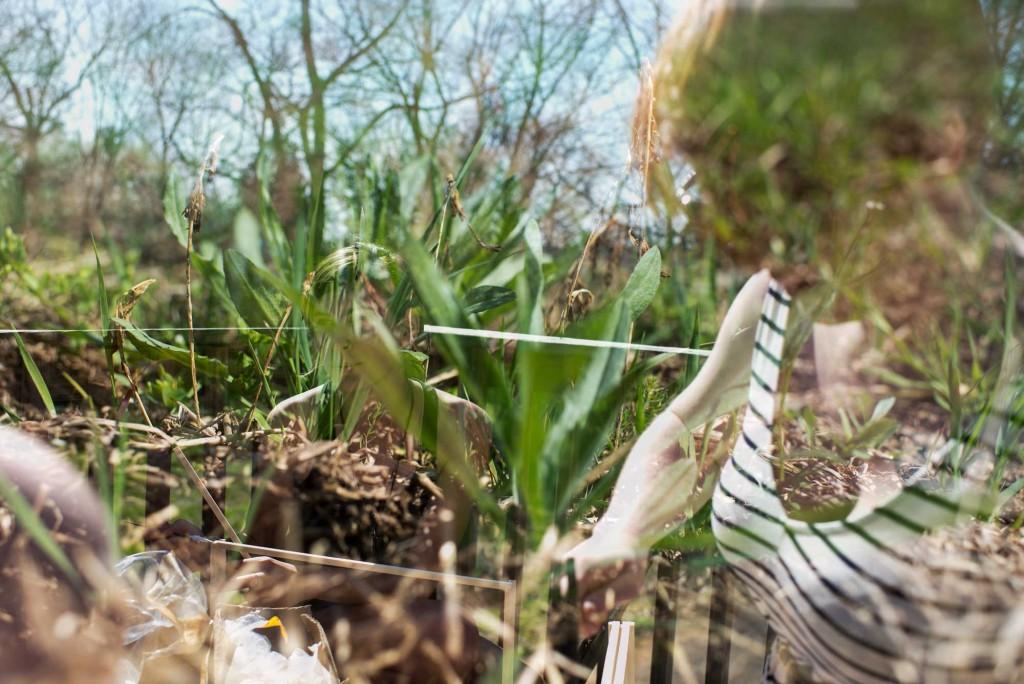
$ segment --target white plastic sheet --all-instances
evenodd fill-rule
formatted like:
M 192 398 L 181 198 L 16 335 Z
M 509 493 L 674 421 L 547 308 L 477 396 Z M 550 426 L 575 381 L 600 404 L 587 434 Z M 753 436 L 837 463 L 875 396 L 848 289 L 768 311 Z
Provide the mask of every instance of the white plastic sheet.
M 266 682 L 277 684 L 333 684 L 335 680 L 332 675 L 318 660 L 319 644 L 312 645 L 310 653 L 303 649 L 295 649 L 290 655 L 286 656 L 273 650 L 268 638 L 254 631 L 266 623 L 266 618 L 257 613 L 251 613 L 235 619 L 225 619 L 219 627 L 223 632 L 225 645 L 233 651 L 224 684 L 262 684 Z

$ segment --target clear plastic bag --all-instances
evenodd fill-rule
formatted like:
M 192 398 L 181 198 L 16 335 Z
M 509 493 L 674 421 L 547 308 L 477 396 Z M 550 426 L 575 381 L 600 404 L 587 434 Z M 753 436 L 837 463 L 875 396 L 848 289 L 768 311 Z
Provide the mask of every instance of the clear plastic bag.
M 233 650 L 223 684 L 261 684 L 268 681 L 277 684 L 333 684 L 336 680 L 329 670 L 320 662 L 318 652 L 322 644 L 312 644 L 309 651 L 298 647 L 287 656 L 273 650 L 269 639 L 255 631 L 267 623 L 267 618 L 255 612 L 233 619 L 223 619 L 219 624 L 224 644 L 228 648 Z
M 174 653 L 191 651 L 200 647 L 210 623 L 205 590 L 201 581 L 169 551 L 149 551 L 125 557 L 114 567 L 117 573 L 131 589 L 128 593 L 126 601 L 131 610 L 131 616 L 122 633 L 123 643 L 129 651 L 133 671 L 140 671 L 147 660 Z

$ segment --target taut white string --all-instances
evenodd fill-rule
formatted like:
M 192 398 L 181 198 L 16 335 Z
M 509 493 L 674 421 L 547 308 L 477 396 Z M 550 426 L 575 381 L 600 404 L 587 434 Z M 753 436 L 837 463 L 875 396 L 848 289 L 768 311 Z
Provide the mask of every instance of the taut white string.
M 682 347 L 673 347 L 580 338 L 560 337 L 532 334 L 442 326 L 427 324 L 423 329 L 426 333 L 454 335 L 472 337 L 573 346 L 623 349 L 627 350 L 692 355 L 705 357 L 710 355 L 711 351 Z
M 424 332 L 432 334 L 441 334 L 493 339 L 597 348 L 610 348 L 661 353 L 689 355 L 707 357 L 711 351 L 684 347 L 676 347 L 580 338 L 563 337 L 432 325 L 424 325 Z M 101 328 L 0 328 L 0 335 L 6 334 L 105 333 L 114 331 L 116 328 L 105 329 Z M 196 332 L 221 332 L 241 330 L 276 331 L 277 326 L 250 326 L 245 328 L 234 326 L 193 327 Z M 143 332 L 186 332 L 188 327 L 147 327 L 134 329 Z M 286 326 L 282 330 L 306 330 L 307 326 Z

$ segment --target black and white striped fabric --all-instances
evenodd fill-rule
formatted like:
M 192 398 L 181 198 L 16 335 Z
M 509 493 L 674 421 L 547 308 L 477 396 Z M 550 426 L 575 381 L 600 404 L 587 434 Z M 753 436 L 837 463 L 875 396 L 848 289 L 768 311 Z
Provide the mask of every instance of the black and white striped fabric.
M 823 680 L 842 682 L 979 682 L 1015 680 L 1019 673 L 1024 627 L 1013 628 L 1012 606 L 1022 599 L 1007 594 L 1010 586 L 973 572 L 969 565 L 951 568 L 947 559 L 909 557 L 905 548 L 928 530 L 971 517 L 971 496 L 936 493 L 912 485 L 878 508 L 826 523 L 809 523 L 788 518 L 776 492 L 772 463 L 772 428 L 776 413 L 776 393 L 790 298 L 773 280 L 766 295 L 756 336 L 747 410 L 738 442 L 722 473 L 713 498 L 713 528 L 720 550 L 773 629 L 790 644 L 791 650 Z

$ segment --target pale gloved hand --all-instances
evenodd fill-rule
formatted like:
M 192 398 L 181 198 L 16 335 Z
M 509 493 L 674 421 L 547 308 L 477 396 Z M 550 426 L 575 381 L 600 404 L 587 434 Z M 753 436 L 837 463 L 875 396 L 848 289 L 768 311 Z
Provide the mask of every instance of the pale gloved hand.
M 612 609 L 635 598 L 642 590 L 650 545 L 673 526 L 700 508 L 710 498 L 716 465 L 714 456 L 699 465 L 684 445 L 686 436 L 741 406 L 747 395 L 755 329 L 771 277 L 766 270 L 752 276 L 734 299 L 722 323 L 714 347 L 697 376 L 647 428 L 637 440 L 624 465 L 607 511 L 596 525 L 592 537 L 573 548 L 565 557 L 573 560 L 580 610 L 579 630 L 584 637 L 596 634 Z

